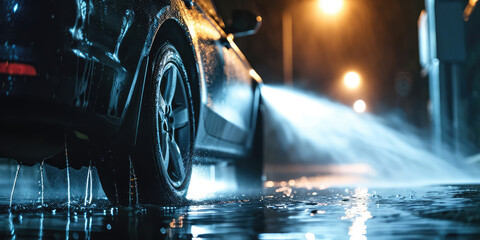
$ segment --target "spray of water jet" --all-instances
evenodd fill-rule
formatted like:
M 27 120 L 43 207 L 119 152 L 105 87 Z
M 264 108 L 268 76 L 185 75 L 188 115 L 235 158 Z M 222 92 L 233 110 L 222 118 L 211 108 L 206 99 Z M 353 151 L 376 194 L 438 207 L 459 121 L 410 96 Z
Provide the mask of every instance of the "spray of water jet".
M 265 120 L 266 139 L 267 162 L 273 162 L 284 161 L 290 163 L 298 163 L 324 165 L 343 165 L 366 166 L 365 176 L 374 183 L 396 183 L 417 184 L 447 182 L 472 181 L 471 172 L 460 165 L 453 154 L 440 157 L 429 151 L 428 142 L 422 139 L 404 127 L 394 129 L 388 126 L 385 120 L 369 114 L 358 114 L 349 107 L 314 95 L 290 88 L 269 86 L 263 86 L 262 95 L 266 109 Z
M 15 176 L 14 181 L 11 192 L 9 207 L 11 208 L 12 206 L 13 198 L 16 185 L 17 180 L 18 178 L 19 172 L 21 168 L 21 164 L 20 162 L 17 166 L 17 168 Z
M 93 195 L 92 190 L 93 192 L 93 185 L 92 166 L 92 161 L 90 160 L 87 172 L 86 184 L 85 191 L 84 206 L 86 206 L 89 204 L 91 204 Z
M 44 161 L 42 161 L 40 165 L 40 170 L 39 168 L 40 176 L 41 192 L 41 205 L 43 208 L 44 204 Z
M 67 177 L 67 189 L 68 199 L 67 206 L 70 210 L 71 201 L 70 196 L 71 198 L 70 189 L 70 174 L 69 165 L 68 152 L 67 137 L 67 133 L 65 132 L 64 148 L 65 152 L 66 169 Z

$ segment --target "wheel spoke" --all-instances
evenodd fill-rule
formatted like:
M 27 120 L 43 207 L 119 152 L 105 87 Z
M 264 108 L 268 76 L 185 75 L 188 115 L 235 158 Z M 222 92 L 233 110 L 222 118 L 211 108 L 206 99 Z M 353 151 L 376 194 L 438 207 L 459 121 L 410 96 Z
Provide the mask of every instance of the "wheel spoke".
M 157 84 L 157 103 L 159 107 L 158 110 L 159 112 L 164 113 L 166 109 L 166 105 L 164 93 L 162 92 L 161 87 L 162 80 L 164 80 L 164 78 L 160 78 L 160 79 Z
M 159 107 L 158 109 L 159 115 L 163 117 L 163 113 L 167 112 L 166 111 L 166 103 L 162 95 L 160 93 L 160 96 L 158 98 L 158 103 Z
M 165 142 L 161 144 L 165 147 L 164 151 L 162 151 L 163 156 L 163 160 L 165 169 L 168 169 L 170 160 L 170 147 L 168 143 L 169 141 L 168 137 L 166 132 L 163 132 L 162 135 L 162 140 Z
M 178 132 L 174 129 L 180 129 L 188 126 L 190 119 L 188 96 L 185 91 L 184 80 L 182 74 L 184 72 L 179 69 L 176 62 L 168 62 L 162 66 L 162 74 L 161 79 L 158 83 L 157 92 L 157 107 L 158 141 L 160 152 L 162 158 L 160 163 L 165 176 L 172 185 L 176 188 L 180 188 L 185 180 L 186 176 L 185 164 L 181 150 L 185 148 L 183 140 L 181 147 L 177 144 L 176 140 Z
M 171 157 L 171 161 L 173 169 L 173 174 L 177 177 L 179 181 L 182 181 L 185 175 L 185 173 L 183 161 L 180 150 L 176 142 L 173 139 L 169 141 L 169 146 Z
M 160 108 L 159 108 L 157 113 L 158 117 L 158 120 L 159 130 L 162 130 L 162 125 L 164 118 L 165 120 L 165 115 L 163 110 Z
M 177 67 L 172 67 L 170 71 L 167 72 L 167 82 L 165 86 L 164 95 L 165 104 L 167 105 L 171 105 L 176 90 L 177 80 L 179 74 L 177 69 L 175 68 Z
M 174 118 L 174 128 L 176 129 L 184 127 L 188 124 L 189 120 L 188 108 L 185 106 L 180 106 L 173 110 Z

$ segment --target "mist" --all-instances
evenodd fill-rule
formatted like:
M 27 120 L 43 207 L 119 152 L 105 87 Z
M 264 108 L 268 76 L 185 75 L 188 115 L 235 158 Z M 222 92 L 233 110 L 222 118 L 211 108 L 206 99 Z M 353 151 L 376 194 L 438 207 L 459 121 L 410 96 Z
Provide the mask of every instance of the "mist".
M 393 124 L 384 119 L 368 113 L 357 114 L 352 108 L 325 98 L 288 87 L 274 86 L 266 86 L 262 87 L 262 95 L 265 106 L 266 158 L 267 163 L 283 163 L 296 164 L 319 165 L 319 170 L 324 166 L 328 171 L 328 166 L 350 166 L 350 171 L 363 176 L 369 183 L 377 185 L 453 183 L 462 183 L 478 181 L 478 169 L 474 166 L 464 164 L 463 158 L 447 151 L 439 155 L 432 152 L 430 148 L 430 141 L 420 137 L 412 131 L 412 127 L 405 123 L 397 121 Z

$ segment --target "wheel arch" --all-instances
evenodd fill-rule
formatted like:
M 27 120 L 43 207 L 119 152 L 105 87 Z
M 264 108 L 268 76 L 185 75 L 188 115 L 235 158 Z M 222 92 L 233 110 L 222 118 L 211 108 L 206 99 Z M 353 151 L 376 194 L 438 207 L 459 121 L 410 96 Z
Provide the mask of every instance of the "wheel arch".
M 201 84 L 199 76 L 199 67 L 195 55 L 195 49 L 186 29 L 175 19 L 167 19 L 160 26 L 154 38 L 150 53 L 151 54 L 161 47 L 163 43 L 168 42 L 175 46 L 181 57 L 186 70 L 192 96 L 193 106 L 194 108 L 195 126 L 196 132 L 198 129 L 201 101 L 200 83 Z
M 164 42 L 168 41 L 175 46 L 181 57 L 185 67 L 190 85 L 194 110 L 195 130 L 195 137 L 197 133 L 199 124 L 201 107 L 201 81 L 199 75 L 199 67 L 195 55 L 195 49 L 187 30 L 177 19 L 171 17 L 164 20 L 160 20 L 160 24 L 154 28 L 151 40 L 147 40 L 144 51 L 147 52 L 142 61 L 142 80 L 139 82 L 131 103 L 118 135 L 109 145 L 114 146 L 122 146 L 130 149 L 136 144 L 139 131 L 140 118 L 142 113 L 144 93 L 145 84 L 148 84 L 148 79 L 152 55 L 161 47 Z

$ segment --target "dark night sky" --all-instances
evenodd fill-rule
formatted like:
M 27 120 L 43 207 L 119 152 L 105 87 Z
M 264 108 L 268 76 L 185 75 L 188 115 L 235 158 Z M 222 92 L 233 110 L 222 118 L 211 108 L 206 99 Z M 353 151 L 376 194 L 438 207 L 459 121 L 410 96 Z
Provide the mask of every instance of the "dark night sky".
M 283 0 L 279 1 L 269 0 L 259 0 L 246 3 L 247 1 L 215 0 L 220 12 L 225 12 L 229 8 L 249 8 L 263 16 L 263 25 L 257 35 L 234 39 L 252 64 L 266 83 L 280 83 L 282 79 L 282 10 L 289 9 L 293 16 L 293 33 L 294 81 L 297 86 L 315 91 L 347 104 L 358 98 L 365 99 L 375 113 L 383 113 L 399 109 L 413 122 L 420 126 L 425 122 L 428 87 L 427 79 L 420 77 L 420 69 L 418 58 L 417 18 L 424 7 L 424 0 L 344 0 L 344 7 L 338 16 L 326 16 L 320 9 L 315 0 Z M 341 79 L 347 70 L 356 70 L 361 74 L 364 84 L 360 91 L 347 93 L 340 85 Z M 395 85 L 397 77 L 402 71 L 411 76 L 412 90 L 406 97 L 400 97 L 396 92 Z

